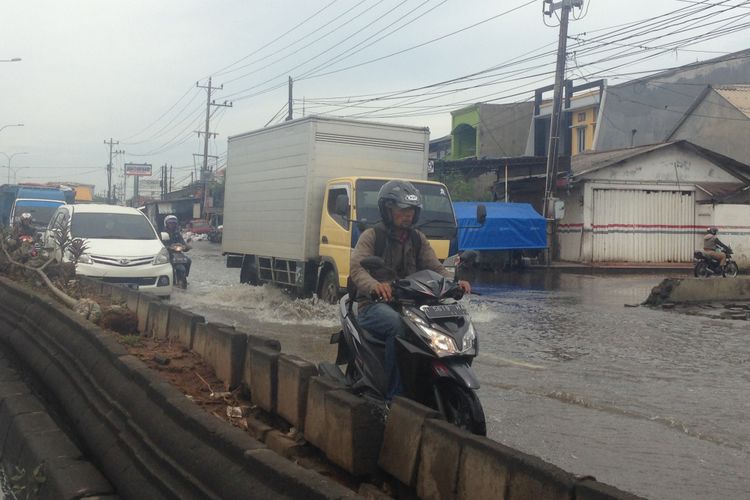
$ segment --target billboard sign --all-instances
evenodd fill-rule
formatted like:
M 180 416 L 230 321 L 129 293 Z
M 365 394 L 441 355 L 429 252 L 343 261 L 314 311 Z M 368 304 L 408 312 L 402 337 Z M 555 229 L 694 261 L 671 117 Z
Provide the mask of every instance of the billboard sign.
M 125 175 L 136 176 L 152 176 L 152 165 L 147 163 L 143 164 L 129 163 L 124 164 L 125 171 Z

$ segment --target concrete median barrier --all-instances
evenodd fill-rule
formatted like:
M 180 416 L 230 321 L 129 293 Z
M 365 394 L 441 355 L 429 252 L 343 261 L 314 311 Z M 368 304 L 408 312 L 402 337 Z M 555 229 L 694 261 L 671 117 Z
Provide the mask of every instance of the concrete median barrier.
M 318 375 L 317 367 L 303 359 L 292 355 L 281 354 L 278 359 L 278 380 L 277 403 L 277 413 L 300 431 L 304 431 L 304 422 L 306 410 L 308 386 L 311 377 Z
M 463 439 L 468 435 L 453 425 L 441 420 L 429 419 L 424 422 L 416 487 L 419 498 L 444 499 L 453 498 L 457 483 L 459 463 Z M 527 497 L 530 499 L 539 497 Z
M 149 303 L 148 308 L 148 314 L 145 332 L 147 336 L 152 336 L 158 339 L 165 339 L 168 337 L 169 313 L 170 306 L 167 304 L 157 300 Z
M 276 470 L 273 476 L 261 467 L 248 467 L 244 453 L 263 450 L 263 445 L 242 431 L 190 404 L 181 393 L 124 350 L 111 336 L 52 301 L 37 298 L 25 308 L 32 313 L 18 321 L 0 304 L 0 340 L 17 354 L 18 358 L 50 393 L 68 419 L 71 429 L 81 441 L 109 480 L 115 485 L 116 493 L 92 492 L 84 496 L 120 496 L 124 498 L 345 498 L 350 492 L 328 480 L 287 461 L 283 467 L 277 467 L 272 458 L 255 461 Z M 17 430 L 41 431 L 42 422 L 30 422 L 27 427 L 16 425 Z M 0 287 L 14 294 L 18 286 L 0 278 Z M 64 467 L 82 478 L 86 472 L 68 463 Z M 0 423 L 3 419 L 2 407 L 8 405 L 9 397 L 5 396 L 0 408 Z M 28 413 L 35 413 L 39 408 L 29 407 Z
M 242 383 L 246 388 L 250 389 L 252 380 L 252 372 L 251 368 L 253 364 L 253 354 L 250 349 L 253 347 L 265 347 L 280 352 L 281 350 L 281 345 L 278 340 L 253 334 L 246 334 L 247 339 L 245 361 L 242 377 Z
M 575 488 L 575 500 L 645 500 L 644 498 L 618 489 L 592 479 L 586 479 L 576 483 Z
M 138 298 L 137 311 L 136 311 L 138 322 L 138 331 L 143 335 L 147 334 L 148 321 L 150 304 L 159 300 L 155 297 L 144 293 L 139 293 Z
M 223 381 L 225 389 L 234 389 L 240 385 L 245 362 L 246 346 L 246 335 L 230 326 L 216 323 L 208 323 L 206 330 L 206 342 L 204 359 L 214 370 L 218 378 Z
M 128 289 L 125 304 L 128 309 L 133 312 L 137 314 L 140 293 L 136 290 Z
M 325 394 L 330 391 L 335 390 L 341 390 L 345 387 L 329 378 L 318 376 L 309 379 L 306 409 L 304 435 L 305 439 L 319 449 L 324 450 L 327 443 L 327 435 L 329 431 L 327 427 L 326 414 Z
M 110 296 L 112 304 L 125 305 L 127 304 L 127 299 L 128 293 L 130 289 L 122 285 L 112 285 Z
M 169 318 L 168 322 L 169 332 L 169 337 L 178 339 L 182 345 L 191 350 L 193 346 L 193 339 L 195 332 L 198 323 L 205 323 L 204 317 L 193 313 L 175 306 L 171 306 L 169 310 Z
M 440 418 L 440 414 L 434 410 L 408 399 L 398 397 L 393 400 L 388 418 L 386 423 L 382 447 L 379 454 L 378 465 L 385 471 L 403 483 L 411 487 L 415 485 L 418 467 L 418 463 L 424 423 L 427 418 Z
M 383 432 L 383 409 L 375 407 L 371 402 L 345 391 L 338 390 L 326 392 L 325 400 L 326 426 L 328 430 L 324 450 L 326 455 L 330 460 L 343 468 L 354 476 L 361 476 L 372 475 L 376 471 L 379 452 L 382 444 Z
M 266 411 L 272 413 L 276 413 L 276 407 L 278 380 L 278 361 L 280 353 L 276 350 L 265 346 L 249 346 L 247 352 L 251 355 L 252 361 L 250 365 L 251 380 L 250 389 L 252 401 L 261 408 Z

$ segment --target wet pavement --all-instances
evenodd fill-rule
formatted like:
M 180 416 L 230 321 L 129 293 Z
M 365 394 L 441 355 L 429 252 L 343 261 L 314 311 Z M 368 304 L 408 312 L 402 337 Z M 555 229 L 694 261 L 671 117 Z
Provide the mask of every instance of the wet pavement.
M 593 475 L 599 480 L 646 497 L 667 499 L 748 498 L 750 487 L 750 347 L 748 322 L 680 313 L 670 310 L 623 307 L 642 302 L 661 279 L 661 275 L 593 275 L 535 271 L 523 273 L 473 276 L 472 284 L 483 295 L 467 300 L 480 337 L 480 355 L 474 365 L 482 383 L 479 394 L 485 408 L 490 438 L 540 457 L 574 473 Z M 188 291 L 175 291 L 172 302 L 205 315 L 209 321 L 220 321 L 280 339 L 284 350 L 315 362 L 332 360 L 336 351 L 327 343 L 331 333 L 339 329 L 335 307 L 310 300 L 293 300 L 274 288 L 239 285 L 239 269 L 226 269 L 218 245 L 198 242 L 191 254 L 194 260 Z

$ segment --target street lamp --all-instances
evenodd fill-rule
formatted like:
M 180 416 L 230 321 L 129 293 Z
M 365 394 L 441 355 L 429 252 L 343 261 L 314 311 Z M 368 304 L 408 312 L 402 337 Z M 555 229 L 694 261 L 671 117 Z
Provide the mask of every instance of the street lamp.
M 19 166 L 21 167 L 17 167 L 13 168 L 13 183 L 16 184 L 18 183 L 17 178 L 17 174 L 20 170 L 30 168 L 29 166 Z
M 1 127 L 0 126 L 0 131 L 8 127 L 21 127 L 25 125 L 21 123 L 19 124 L 13 124 L 5 125 Z
M 11 168 L 11 162 L 14 156 L 19 155 L 26 154 L 30 154 L 27 152 L 19 152 L 8 155 L 4 152 L 0 152 L 0 154 L 4 155 L 7 159 L 9 164 L 5 167 L 8 168 L 8 179 L 7 183 L 10 184 Z

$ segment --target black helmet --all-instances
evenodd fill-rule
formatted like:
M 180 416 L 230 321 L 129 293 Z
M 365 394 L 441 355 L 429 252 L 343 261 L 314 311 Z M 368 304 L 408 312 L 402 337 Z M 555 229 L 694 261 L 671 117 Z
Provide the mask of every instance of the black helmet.
M 714 227 L 710 227 L 707 229 L 707 233 L 709 233 L 713 235 L 716 235 L 718 232 L 718 228 Z
M 392 223 L 392 219 L 390 209 L 395 208 L 406 208 L 411 207 L 415 209 L 415 212 L 412 224 L 417 223 L 422 207 L 422 197 L 418 189 L 411 182 L 400 180 L 392 180 L 385 183 L 381 188 L 378 194 L 378 207 L 384 224 L 389 225 Z

